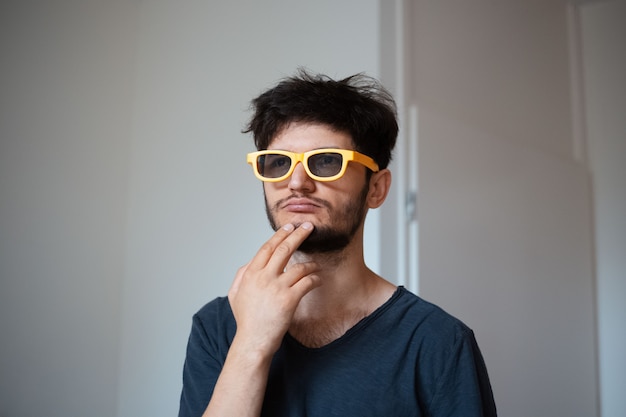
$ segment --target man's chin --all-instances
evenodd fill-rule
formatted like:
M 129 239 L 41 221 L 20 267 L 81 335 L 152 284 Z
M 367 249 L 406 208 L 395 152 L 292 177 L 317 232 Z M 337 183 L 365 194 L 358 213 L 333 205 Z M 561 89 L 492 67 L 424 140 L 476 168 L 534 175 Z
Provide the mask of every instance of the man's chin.
M 305 239 L 299 247 L 298 251 L 309 254 L 320 253 L 326 253 L 339 252 L 347 247 L 354 235 L 354 233 L 338 232 L 329 228 L 314 228 L 313 232 Z
M 297 216 L 292 216 L 288 217 L 286 216 L 279 220 L 270 220 L 270 224 L 274 231 L 276 231 L 287 224 L 293 224 L 296 228 L 306 222 L 310 222 L 314 227 L 314 231 L 320 224 L 318 220 L 313 216 L 307 216 L 299 215 Z

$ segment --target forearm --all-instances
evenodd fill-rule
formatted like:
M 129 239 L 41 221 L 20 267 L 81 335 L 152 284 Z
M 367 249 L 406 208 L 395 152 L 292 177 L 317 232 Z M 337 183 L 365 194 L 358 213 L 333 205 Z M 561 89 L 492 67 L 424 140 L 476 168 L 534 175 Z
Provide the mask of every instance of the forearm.
M 272 356 L 251 347 L 246 342 L 239 340 L 235 337 L 227 356 L 223 367 L 214 389 L 212 397 L 203 417 L 260 417 Z
M 271 361 L 291 323 L 295 311 L 301 299 L 309 292 L 321 284 L 321 280 L 315 274 L 319 267 L 315 262 L 302 262 L 286 267 L 294 252 L 311 232 L 314 226 L 306 222 L 296 228 L 290 224 L 279 229 L 261 248 L 255 257 L 246 265 L 239 269 L 228 294 L 228 298 L 237 326 L 237 330 L 214 388 L 211 399 L 203 417 L 256 417 L 260 415 L 267 385 Z

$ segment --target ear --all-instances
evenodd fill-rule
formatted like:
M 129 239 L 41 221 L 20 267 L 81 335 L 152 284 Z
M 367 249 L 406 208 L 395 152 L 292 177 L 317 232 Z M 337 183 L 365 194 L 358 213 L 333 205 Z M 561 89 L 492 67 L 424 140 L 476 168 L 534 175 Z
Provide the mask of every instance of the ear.
M 369 184 L 369 190 L 367 198 L 367 202 L 368 208 L 374 209 L 380 207 L 386 199 L 390 189 L 392 176 L 389 169 L 384 169 L 372 174 Z

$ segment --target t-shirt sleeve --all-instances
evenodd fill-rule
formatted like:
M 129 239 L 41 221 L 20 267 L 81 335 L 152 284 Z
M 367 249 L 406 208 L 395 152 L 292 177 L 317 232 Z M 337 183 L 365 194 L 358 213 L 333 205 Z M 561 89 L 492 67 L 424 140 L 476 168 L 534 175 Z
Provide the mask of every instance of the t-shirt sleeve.
M 223 333 L 229 333 L 219 327 L 220 320 L 219 315 L 205 308 L 193 316 L 191 331 L 188 341 L 185 361 L 183 369 L 183 386 L 180 400 L 179 417 L 200 417 L 204 412 L 212 395 L 215 385 L 222 368 L 228 348 L 228 335 Z
M 493 417 L 497 415 L 496 408 L 486 367 L 472 330 L 466 328 L 450 350 L 443 366 L 443 372 L 435 381 L 434 394 L 428 406 L 428 415 L 432 417 Z

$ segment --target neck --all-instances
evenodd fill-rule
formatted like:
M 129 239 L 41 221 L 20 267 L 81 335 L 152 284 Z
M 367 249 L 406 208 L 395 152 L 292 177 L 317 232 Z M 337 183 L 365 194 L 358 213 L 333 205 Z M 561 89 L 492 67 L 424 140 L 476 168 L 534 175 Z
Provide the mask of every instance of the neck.
M 322 284 L 304 296 L 296 309 L 289 331 L 292 336 L 308 347 L 321 347 L 339 338 L 347 331 L 387 301 L 395 290 L 395 286 L 371 271 L 365 264 L 363 256 L 362 235 L 358 235 L 347 247 L 338 252 L 309 254 L 296 252 L 289 263 L 308 261 L 315 261 L 321 268 L 316 274 L 320 277 Z
M 364 260 L 361 239 L 355 239 L 345 248 L 339 252 L 307 254 L 296 251 L 290 262 L 314 261 L 320 266 L 320 270 L 316 273 L 321 279 L 322 285 L 309 293 L 301 300 L 295 315 L 296 319 L 309 319 L 329 317 L 363 311 L 366 316 L 386 300 L 395 287 L 377 275 L 366 266 Z

